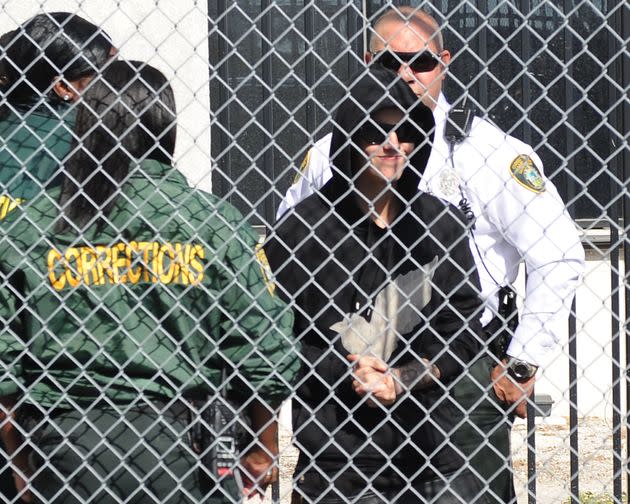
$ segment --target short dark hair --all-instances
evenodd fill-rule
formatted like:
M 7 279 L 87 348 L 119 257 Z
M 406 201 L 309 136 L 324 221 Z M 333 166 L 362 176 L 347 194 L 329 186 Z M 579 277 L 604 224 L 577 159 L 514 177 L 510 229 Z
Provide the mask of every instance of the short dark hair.
M 99 27 L 72 13 L 64 12 L 54 12 L 35 15 L 16 29 L 4 34 L 0 39 L 2 53 L 0 57 L 0 91 L 11 105 L 31 105 L 40 100 L 46 93 L 53 101 L 59 98 L 50 90 L 56 76 L 61 76 L 70 81 L 95 74 L 103 67 L 110 58 L 113 45 L 108 35 Z
M 165 163 L 171 163 L 176 141 L 176 112 L 174 94 L 166 77 L 158 70 L 146 63 L 135 61 L 117 61 L 110 64 L 83 94 L 78 106 L 75 129 L 76 141 L 64 171 L 59 204 L 67 221 L 81 227 L 89 223 L 101 211 L 106 217 L 114 205 L 121 186 L 133 165 L 145 159 L 153 159 Z M 61 230 L 69 224 L 62 219 Z

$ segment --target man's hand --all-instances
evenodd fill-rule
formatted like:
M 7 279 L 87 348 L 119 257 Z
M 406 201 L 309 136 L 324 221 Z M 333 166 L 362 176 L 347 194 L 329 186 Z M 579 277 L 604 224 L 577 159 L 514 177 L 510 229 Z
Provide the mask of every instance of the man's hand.
M 13 468 L 13 477 L 18 495 L 22 492 L 21 497 L 22 502 L 30 503 L 34 501 L 34 498 L 31 492 L 28 488 L 28 479 L 31 475 L 31 470 L 28 461 L 28 455 L 26 450 L 20 450 L 19 452 L 12 455 L 11 461 Z
M 527 399 L 532 395 L 536 378 L 535 375 L 526 381 L 521 383 L 514 380 L 508 373 L 508 359 L 504 359 L 492 369 L 491 376 L 494 390 L 499 400 L 511 406 L 514 406 L 514 413 L 521 418 L 527 418 Z
M 354 363 L 353 375 L 355 379 L 353 380 L 352 385 L 355 392 L 360 396 L 370 395 L 367 403 L 369 407 L 378 407 L 377 401 L 383 405 L 388 406 L 395 402 L 397 394 L 396 383 L 387 364 L 377 357 L 352 354 L 347 356 L 347 360 Z
M 274 464 L 274 459 L 278 454 L 278 428 L 274 413 L 265 405 L 256 401 L 252 404 L 250 412 L 253 430 L 258 433 L 257 438 L 257 444 L 242 457 L 240 463 L 243 474 L 244 495 L 250 499 L 258 495 L 263 501 L 265 490 L 269 484 L 278 480 L 278 468 Z
M 15 409 L 17 400 L 16 396 L 4 396 L 0 398 L 0 435 L 7 451 L 11 458 L 11 462 L 13 469 L 13 477 L 18 494 L 22 491 L 21 498 L 22 502 L 33 502 L 34 499 L 32 494 L 28 489 L 28 479 L 31 475 L 31 470 L 28 461 L 28 450 L 24 445 L 24 440 L 15 424 Z
M 244 492 L 245 496 L 251 498 L 259 494 L 262 501 L 264 498 L 264 492 L 268 485 L 278 480 L 278 467 L 273 465 L 273 458 L 269 455 L 268 451 L 262 448 L 254 448 L 241 458 L 240 464 L 243 470 L 243 474 Z

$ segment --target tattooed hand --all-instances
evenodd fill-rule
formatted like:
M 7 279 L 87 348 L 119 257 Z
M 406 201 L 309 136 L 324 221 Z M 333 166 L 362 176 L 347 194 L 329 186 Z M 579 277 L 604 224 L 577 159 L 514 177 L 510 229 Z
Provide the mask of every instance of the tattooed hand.
M 380 359 L 370 356 L 361 356 L 354 354 L 347 357 L 354 365 L 352 386 L 354 391 L 361 396 L 370 395 L 367 404 L 372 407 L 377 407 L 377 402 L 387 406 L 393 404 L 398 396 L 409 390 L 418 390 L 428 387 L 436 380 L 440 378 L 440 373 L 438 368 L 425 359 L 411 362 L 398 368 L 391 368 Z
M 392 370 L 395 380 L 396 396 L 403 394 L 405 391 L 420 390 L 428 387 L 440 378 L 440 372 L 436 365 L 432 365 L 426 358 L 408 363 Z

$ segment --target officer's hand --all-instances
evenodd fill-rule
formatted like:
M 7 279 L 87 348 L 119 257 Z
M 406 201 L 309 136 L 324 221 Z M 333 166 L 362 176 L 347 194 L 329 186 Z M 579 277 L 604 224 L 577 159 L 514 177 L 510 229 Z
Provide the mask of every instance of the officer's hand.
M 27 477 L 30 477 L 31 473 L 30 467 L 28 463 L 28 456 L 24 449 L 19 451 L 19 452 L 12 455 L 11 461 L 14 468 L 13 473 L 13 477 L 16 489 L 21 498 L 21 501 L 28 503 L 34 502 L 34 498 L 32 494 L 28 489 L 28 482 Z
M 362 356 L 354 354 L 347 356 L 348 360 L 354 363 L 353 375 L 354 379 L 352 383 L 353 390 L 360 396 L 371 395 L 366 404 L 371 407 L 378 407 L 377 401 L 383 405 L 388 406 L 394 403 L 396 399 L 396 387 L 395 381 L 386 363 L 376 357 L 370 356 Z
M 499 400 L 508 405 L 513 406 L 513 410 L 516 415 L 522 418 L 527 418 L 527 400 L 533 393 L 535 381 L 535 375 L 526 381 L 521 383 L 514 380 L 508 373 L 507 364 L 507 360 L 505 359 L 492 369 L 491 376 L 494 390 Z
M 13 471 L 12 472 L 14 483 L 22 502 L 33 502 L 34 498 L 32 494 L 28 489 L 28 479 L 31 475 L 31 470 L 28 462 L 29 454 L 29 450 L 24 443 L 24 439 L 16 427 L 15 420 L 15 408 L 18 396 L 12 395 L 0 397 L 0 437 L 10 457 Z
M 278 480 L 278 467 L 273 465 L 273 460 L 268 451 L 262 448 L 252 448 L 246 455 L 241 458 L 240 465 L 243 471 L 244 496 L 251 498 L 259 495 L 262 501 L 266 489 L 268 485 Z

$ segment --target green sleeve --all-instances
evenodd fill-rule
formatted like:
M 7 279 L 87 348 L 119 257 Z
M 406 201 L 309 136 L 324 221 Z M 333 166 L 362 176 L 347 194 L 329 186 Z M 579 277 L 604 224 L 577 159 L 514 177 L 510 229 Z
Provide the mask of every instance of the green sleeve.
M 13 394 L 22 394 L 22 365 L 21 356 L 26 347 L 21 337 L 23 326 L 21 318 L 20 306 L 17 301 L 16 290 L 13 280 L 17 275 L 7 275 L 2 267 L 2 282 L 0 286 L 0 321 L 2 328 L 0 335 L 0 396 L 4 397 Z
M 276 408 L 290 393 L 300 366 L 299 346 L 292 333 L 294 319 L 292 311 L 274 292 L 274 286 L 266 279 L 264 270 L 266 261 L 262 249 L 256 250 L 255 231 L 241 222 L 238 229 L 229 243 L 224 257 L 225 267 L 233 277 L 228 279 L 221 298 L 221 306 L 224 313 L 220 349 L 224 357 L 235 366 L 240 376 L 252 390 L 236 392 L 254 393 L 263 401 Z

